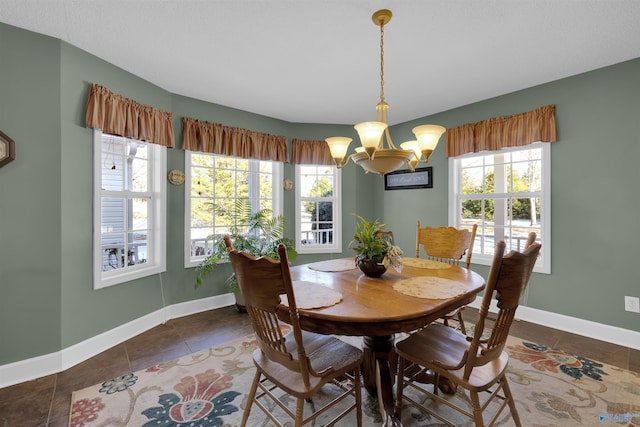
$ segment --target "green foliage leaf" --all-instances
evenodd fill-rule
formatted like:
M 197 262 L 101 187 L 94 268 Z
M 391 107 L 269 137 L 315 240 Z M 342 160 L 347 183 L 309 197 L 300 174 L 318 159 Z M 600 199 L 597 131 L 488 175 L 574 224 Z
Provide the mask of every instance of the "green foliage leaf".
M 358 219 L 354 236 L 349 245 L 356 253 L 360 257 L 366 257 L 377 263 L 381 263 L 384 259 L 391 244 L 387 235 L 382 233 L 386 224 L 380 222 L 376 219 L 375 221 L 370 221 L 357 214 L 353 215 Z
M 285 223 L 285 218 L 281 215 L 273 217 L 270 210 L 264 209 L 252 213 L 250 201 L 245 198 L 238 199 L 228 208 L 222 205 L 216 205 L 212 206 L 214 214 L 219 217 L 225 217 L 232 224 L 229 233 L 212 235 L 208 237 L 212 242 L 212 253 L 205 258 L 196 268 L 195 288 L 201 286 L 204 280 L 215 268 L 220 262 L 229 261 L 223 235 L 228 234 L 235 250 L 244 251 L 256 257 L 267 256 L 277 260 L 279 256 L 277 249 L 280 243 L 285 244 L 289 260 L 293 260 L 298 256 L 293 240 L 284 237 Z M 233 274 L 225 282 L 234 292 L 237 288 L 237 283 Z

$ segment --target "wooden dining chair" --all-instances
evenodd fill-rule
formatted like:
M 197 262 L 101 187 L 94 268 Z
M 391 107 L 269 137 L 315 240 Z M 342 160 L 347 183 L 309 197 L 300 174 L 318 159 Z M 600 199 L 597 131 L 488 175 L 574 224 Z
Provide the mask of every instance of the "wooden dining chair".
M 239 286 L 244 296 L 246 309 L 250 317 L 258 345 L 253 355 L 256 372 L 249 392 L 241 426 L 246 426 L 251 409 L 255 403 L 275 425 L 283 425 L 274 415 L 269 401 L 279 406 L 293 420 L 296 427 L 305 425 L 350 396 L 354 399 L 353 403 L 339 412 L 334 418 L 324 425 L 333 426 L 354 409 L 358 427 L 362 424 L 361 369 L 363 354 L 361 350 L 330 335 L 321 335 L 301 330 L 299 322 L 286 249 L 283 244 L 278 247 L 279 260 L 263 257 L 258 258 L 233 249 L 230 240 L 225 237 L 230 260 Z M 305 400 L 310 400 L 329 383 L 333 383 L 340 394 L 322 408 L 317 408 L 305 418 L 304 409 Z M 277 311 L 282 294 L 287 296 L 292 332 L 285 336 L 279 326 Z M 287 394 L 296 399 L 295 413 L 286 406 Z
M 385 236 L 386 240 L 391 244 L 393 245 L 394 243 L 394 236 L 392 231 L 382 230 L 384 231 L 379 231 L 378 234 Z
M 473 224 L 471 230 L 465 229 L 459 229 L 452 227 L 422 227 L 418 219 L 416 234 L 416 258 L 420 258 L 421 246 L 425 253 L 427 259 L 446 263 L 458 266 L 466 253 L 465 263 L 465 267 L 469 268 L 473 252 L 473 248 L 478 225 Z M 466 330 L 462 314 L 464 307 L 461 307 L 441 317 L 444 323 L 448 327 L 451 320 L 455 320 L 462 333 L 466 334 Z
M 508 405 L 516 427 L 521 425 L 512 394 L 505 374 L 509 358 L 504 348 L 519 301 L 528 282 L 542 245 L 535 243 L 536 234 L 531 232 L 524 253 L 512 251 L 505 255 L 505 241 L 498 242 L 489 274 L 473 336 L 468 337 L 453 329 L 437 323 L 431 324 L 396 344 L 396 351 L 399 357 L 399 372 L 411 372 L 411 376 L 398 375 L 396 412 L 400 418 L 405 401 L 451 426 L 457 425 L 442 416 L 436 409 L 428 407 L 418 399 L 410 398 L 405 391 L 407 387 L 424 394 L 438 405 L 443 404 L 473 419 L 476 426 L 485 426 L 483 412 L 496 397 L 503 400 L 488 425 L 493 425 L 504 408 Z M 438 383 L 441 377 L 468 391 L 471 399 L 471 411 L 438 395 Z M 499 313 L 488 339 L 482 339 L 490 304 L 495 295 Z M 417 380 L 423 378 L 426 372 L 433 372 L 434 380 L 433 393 Z M 489 399 L 480 404 L 479 392 L 490 391 Z

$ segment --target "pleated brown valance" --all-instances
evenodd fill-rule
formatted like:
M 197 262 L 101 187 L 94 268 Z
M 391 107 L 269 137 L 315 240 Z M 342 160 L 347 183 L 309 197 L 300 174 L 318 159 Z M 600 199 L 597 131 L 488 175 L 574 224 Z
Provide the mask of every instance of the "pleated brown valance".
M 214 123 L 183 117 L 182 122 L 182 148 L 186 150 L 198 151 L 231 156 L 248 159 L 266 160 L 288 162 L 288 153 L 286 143 L 286 137 L 261 133 L 239 128 L 234 128 Z
M 295 164 L 329 165 L 334 165 L 334 161 L 331 155 L 328 144 L 324 141 L 314 140 L 307 140 L 293 139 L 292 144 L 292 162 Z
M 446 130 L 446 157 L 452 157 L 472 152 L 489 151 L 494 151 L 509 147 L 525 146 L 534 142 L 557 142 L 557 134 L 555 122 L 555 105 L 547 105 L 532 111 L 506 117 L 498 117 L 471 124 L 467 124 Z
M 111 92 L 107 88 L 94 83 L 90 88 L 86 104 L 86 127 L 100 129 L 105 133 L 121 136 L 173 148 L 175 141 L 172 120 L 172 113 L 167 112 L 141 104 L 133 100 Z

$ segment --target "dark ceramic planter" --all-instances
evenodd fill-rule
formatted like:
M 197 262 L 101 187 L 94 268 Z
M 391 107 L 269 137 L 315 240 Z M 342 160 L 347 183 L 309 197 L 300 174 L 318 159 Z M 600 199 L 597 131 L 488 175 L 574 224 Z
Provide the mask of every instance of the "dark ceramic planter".
M 376 263 L 367 258 L 356 258 L 356 264 L 359 268 L 366 276 L 371 277 L 377 278 L 381 276 L 385 272 L 387 268 L 382 264 Z

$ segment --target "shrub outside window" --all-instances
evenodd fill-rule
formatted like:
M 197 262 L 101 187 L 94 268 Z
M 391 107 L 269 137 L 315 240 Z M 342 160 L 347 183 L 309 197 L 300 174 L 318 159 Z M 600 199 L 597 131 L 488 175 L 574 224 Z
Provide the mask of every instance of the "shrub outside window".
M 229 232 L 231 225 L 226 218 L 215 216 L 213 207 L 218 205 L 231 209 L 237 199 L 249 199 L 253 213 L 263 209 L 270 210 L 274 216 L 280 215 L 282 211 L 282 173 L 283 167 L 281 162 L 264 161 L 238 158 L 201 152 L 185 151 L 185 158 L 185 261 L 185 267 L 194 267 L 201 263 L 204 258 L 211 253 L 211 235 Z

